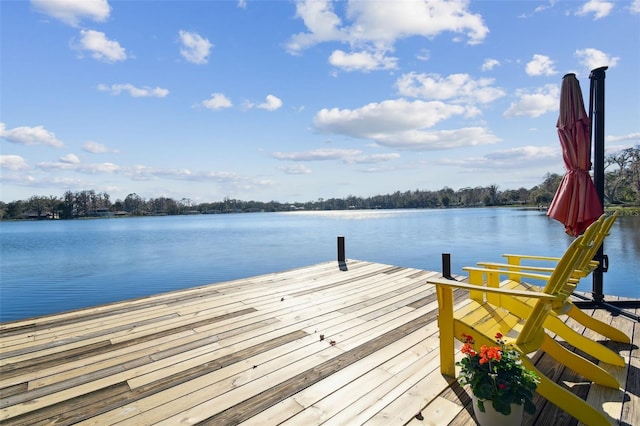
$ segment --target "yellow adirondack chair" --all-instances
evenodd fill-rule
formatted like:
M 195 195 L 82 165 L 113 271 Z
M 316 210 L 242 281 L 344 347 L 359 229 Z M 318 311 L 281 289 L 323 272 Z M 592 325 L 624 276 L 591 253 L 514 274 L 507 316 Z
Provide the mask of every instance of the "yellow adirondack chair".
M 617 353 L 597 342 L 582 335 L 567 325 L 557 316 L 565 314 L 589 328 L 615 341 L 630 343 L 629 337 L 619 330 L 586 314 L 572 303 L 568 296 L 575 288 L 579 279 L 588 275 L 597 267 L 597 263 L 592 260 L 595 253 L 609 232 L 618 214 L 607 217 L 603 216 L 588 228 L 583 235 L 585 240 L 593 240 L 591 246 L 582 255 L 570 279 L 571 285 L 567 286 L 567 297 L 562 305 L 555 309 L 545 322 L 545 328 L 553 332 L 572 345 L 590 355 L 602 361 L 613 365 L 624 366 L 626 361 Z M 486 269 L 470 267 L 463 268 L 469 272 L 469 282 L 473 284 L 482 285 L 485 276 L 487 286 L 521 290 L 542 291 L 541 287 L 522 282 L 522 278 L 531 278 L 548 281 L 553 268 L 547 267 L 538 267 L 519 264 L 522 259 L 551 260 L 558 262 L 559 258 L 508 254 L 509 264 L 485 262 L 478 262 L 478 265 Z M 510 305 L 505 307 L 518 316 L 526 317 L 536 303 L 536 299 L 504 299 Z M 500 281 L 498 274 L 485 275 L 488 269 L 501 271 L 501 275 L 508 275 L 508 280 Z M 488 295 L 487 300 L 491 303 L 499 305 L 504 302 L 498 296 Z
M 540 375 L 540 382 L 537 389 L 538 393 L 580 421 L 591 425 L 610 425 L 607 417 L 574 394 L 558 385 L 552 380 L 545 376 L 532 364 L 527 355 L 542 349 L 564 365 L 570 367 L 594 382 L 617 388 L 617 382 L 606 372 L 580 356 L 568 350 L 554 340 L 545 332 L 544 324 L 551 311 L 564 303 L 566 288 L 571 286 L 570 277 L 577 264 L 579 258 L 590 245 L 582 242 L 584 237 L 580 236 L 574 240 L 558 263 L 543 291 L 537 292 L 478 286 L 447 279 L 430 279 L 426 282 L 436 285 L 439 309 L 438 322 L 440 333 L 440 352 L 441 372 L 446 375 L 455 377 L 454 337 L 461 340 L 463 334 L 472 335 L 478 344 L 495 345 L 494 337 L 498 332 L 505 336 L 506 341 L 523 354 L 522 360 L 526 367 Z M 525 320 L 504 308 L 487 302 L 483 296 L 493 294 L 503 298 L 535 298 L 537 302 Z M 464 289 L 470 291 L 470 299 L 455 310 L 453 303 L 453 288 Z

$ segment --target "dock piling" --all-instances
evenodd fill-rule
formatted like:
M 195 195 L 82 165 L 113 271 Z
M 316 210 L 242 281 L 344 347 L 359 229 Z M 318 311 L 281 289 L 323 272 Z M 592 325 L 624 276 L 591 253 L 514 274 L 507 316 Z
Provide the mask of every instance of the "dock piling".
M 345 237 L 343 236 L 338 236 L 337 239 L 337 252 L 338 262 L 340 270 L 346 271 L 348 269 L 346 264 L 345 243 Z
M 345 237 L 343 236 L 338 236 L 337 239 L 337 252 L 338 262 L 344 262 L 346 261 L 345 248 Z
M 451 275 L 451 258 L 450 253 L 442 253 L 442 276 L 447 279 L 454 279 Z

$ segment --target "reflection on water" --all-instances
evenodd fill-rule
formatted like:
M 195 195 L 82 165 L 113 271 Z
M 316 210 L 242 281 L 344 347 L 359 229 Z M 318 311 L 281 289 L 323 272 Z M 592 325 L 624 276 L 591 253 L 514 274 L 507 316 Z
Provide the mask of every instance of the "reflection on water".
M 134 218 L 91 220 L 0 223 L 0 320 L 5 321 L 105 303 L 178 289 L 284 270 L 336 259 L 336 236 L 345 236 L 347 258 L 433 270 L 441 270 L 441 253 L 451 253 L 453 273 L 461 273 L 461 268 L 481 260 L 501 261 L 501 253 L 524 253 L 560 256 L 572 240 L 564 232 L 562 225 L 539 212 L 521 209 L 452 209 L 448 210 L 384 210 L 272 213 Z M 604 293 L 640 298 L 640 278 L 636 271 L 640 254 L 640 217 L 619 217 L 604 246 L 610 261 L 610 271 L 604 275 Z M 580 283 L 580 290 L 591 290 L 590 278 Z

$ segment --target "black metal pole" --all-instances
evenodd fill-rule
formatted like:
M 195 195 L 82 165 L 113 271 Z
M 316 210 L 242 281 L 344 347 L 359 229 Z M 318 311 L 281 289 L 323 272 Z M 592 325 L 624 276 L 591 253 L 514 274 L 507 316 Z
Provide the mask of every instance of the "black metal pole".
M 594 183 L 604 212 L 604 165 L 605 149 L 604 144 L 605 134 L 604 130 L 605 116 L 605 72 L 608 68 L 607 66 L 598 68 L 592 70 L 589 77 L 591 81 L 590 89 L 590 109 L 589 114 L 592 127 L 594 153 L 593 157 L 594 165 Z M 593 298 L 596 303 L 602 302 L 604 297 L 603 284 L 603 272 L 604 254 L 603 245 L 601 245 L 594 259 L 599 262 L 598 268 L 592 274 L 593 285 L 592 283 Z
M 345 245 L 345 237 L 343 236 L 338 236 L 337 239 L 337 258 L 338 262 L 342 262 L 343 264 L 346 260 Z
M 605 72 L 609 68 L 605 66 L 591 70 L 590 77 L 590 95 L 589 114 L 592 131 L 593 153 L 594 184 L 604 212 L 605 154 L 605 133 L 604 129 L 605 117 Z M 609 302 L 604 302 L 603 279 L 603 274 L 608 268 L 608 259 L 604 252 L 604 248 L 602 244 L 594 258 L 600 264 L 592 274 L 593 285 L 592 283 L 593 298 L 590 302 L 583 297 L 578 297 L 584 300 L 575 302 L 577 307 L 604 308 L 617 315 L 623 315 L 636 321 L 640 321 L 640 316 L 620 308 L 635 308 L 639 307 L 638 300 L 628 300 Z
M 450 253 L 442 253 L 442 276 L 447 279 L 453 279 L 452 275 L 451 274 L 451 257 Z

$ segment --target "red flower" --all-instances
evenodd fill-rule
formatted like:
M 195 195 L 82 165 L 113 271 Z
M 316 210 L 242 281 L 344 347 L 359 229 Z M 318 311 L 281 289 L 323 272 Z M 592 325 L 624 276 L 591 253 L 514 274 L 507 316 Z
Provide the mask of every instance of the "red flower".
M 472 357 L 475 357 L 477 354 L 475 350 L 473 348 L 470 343 L 465 343 L 462 348 L 461 351 L 463 354 L 466 354 Z
M 488 347 L 484 344 L 480 349 L 480 364 L 484 364 L 484 363 L 492 361 L 500 361 L 502 357 L 502 353 L 499 347 Z
M 459 381 L 463 385 L 469 385 L 473 394 L 482 399 L 496 401 L 496 399 L 505 400 L 523 401 L 526 411 L 532 415 L 535 411 L 535 406 L 532 401 L 532 393 L 536 388 L 539 380 L 536 374 L 527 370 L 524 364 L 520 361 L 521 355 L 515 348 L 508 346 L 501 332 L 495 334 L 496 341 L 495 346 L 490 346 L 494 340 L 482 335 L 481 342 L 490 343 L 484 345 L 478 344 L 474 350 L 474 338 L 464 332 L 460 338 L 463 343 L 461 351 L 464 357 L 461 361 L 456 362 L 456 366 L 461 367 Z

